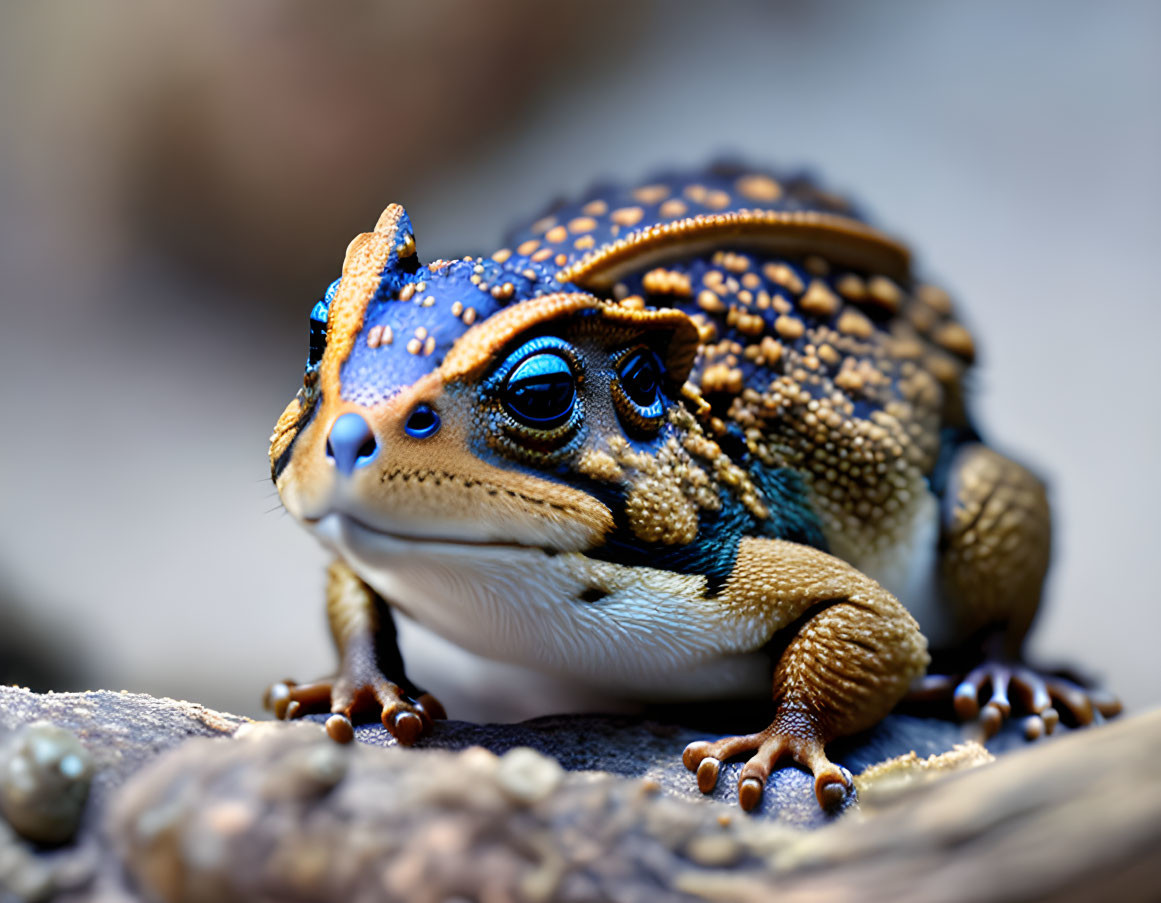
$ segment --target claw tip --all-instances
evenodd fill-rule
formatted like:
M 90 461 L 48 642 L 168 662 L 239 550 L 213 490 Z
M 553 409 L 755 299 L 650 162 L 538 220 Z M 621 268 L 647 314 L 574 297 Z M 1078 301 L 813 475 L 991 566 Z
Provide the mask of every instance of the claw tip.
M 742 809 L 748 812 L 753 810 L 759 803 L 761 799 L 763 791 L 763 783 L 757 778 L 751 777 L 743 779 L 739 785 L 739 801 Z

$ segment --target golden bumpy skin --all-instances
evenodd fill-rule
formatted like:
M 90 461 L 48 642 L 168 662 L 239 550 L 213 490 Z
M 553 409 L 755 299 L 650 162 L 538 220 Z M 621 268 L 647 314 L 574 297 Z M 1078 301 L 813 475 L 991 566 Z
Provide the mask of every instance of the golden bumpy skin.
M 820 805 L 844 796 L 848 782 L 824 754 L 829 740 L 871 726 L 895 705 L 928 665 L 926 633 L 944 650 L 964 651 L 951 675 L 926 680 L 967 718 L 978 715 L 980 694 L 991 687 L 982 718 L 990 730 L 1019 705 L 1048 731 L 1060 703 L 1081 724 L 1101 707 L 1091 693 L 1021 665 L 1019 648 L 1038 605 L 1049 550 L 1049 512 L 1042 487 L 1032 474 L 985 446 L 971 423 L 964 385 L 976 349 L 944 291 L 914 279 L 907 248 L 866 223 L 849 204 L 807 179 L 727 167 L 665 175 L 644 185 L 605 188 L 536 220 L 488 257 L 420 262 L 409 216 L 395 204 L 349 246 L 341 275 L 311 313 L 311 354 L 302 388 L 277 423 L 270 447 L 272 474 L 286 508 L 337 555 L 328 590 L 328 612 L 342 664 L 335 681 L 278 686 L 270 702 L 281 716 L 329 709 L 333 735 L 350 738 L 349 715 L 373 710 L 403 743 L 430 729 L 439 705 L 405 680 L 390 616 L 395 607 L 472 652 L 563 676 L 625 697 L 682 699 L 738 696 L 773 681 L 773 720 L 766 732 L 690 746 L 684 757 L 704 790 L 713 788 L 722 758 L 750 751 L 739 794 L 745 808 L 756 806 L 769 771 L 785 756 L 813 770 Z
M 714 788 L 721 761 L 744 752 L 754 753 L 742 770 L 738 800 L 747 811 L 758 805 L 765 782 L 780 759 L 788 757 L 813 771 L 817 801 L 823 808 L 839 803 L 850 789 L 848 778 L 825 756 L 825 745 L 833 739 L 872 727 L 892 709 L 928 664 L 927 646 L 913 618 L 891 594 L 844 562 L 808 547 L 779 540 L 744 540 L 738 562 L 722 597 L 736 619 L 771 618 L 781 627 L 801 621 L 776 663 L 773 685 L 775 715 L 770 727 L 759 733 L 690 744 L 682 759 L 695 773 L 703 793 Z

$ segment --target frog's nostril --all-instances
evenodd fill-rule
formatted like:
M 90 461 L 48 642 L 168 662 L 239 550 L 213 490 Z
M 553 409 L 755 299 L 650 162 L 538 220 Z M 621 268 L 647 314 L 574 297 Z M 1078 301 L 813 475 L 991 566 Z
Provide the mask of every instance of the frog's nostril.
M 412 410 L 404 426 L 404 431 L 413 438 L 424 439 L 433 435 L 439 430 L 441 422 L 439 416 L 431 406 L 425 403 L 421 403 Z
M 353 412 L 348 412 L 337 418 L 332 426 L 327 440 L 326 449 L 327 456 L 332 459 L 340 472 L 347 476 L 351 475 L 356 467 L 371 463 L 377 452 L 377 445 L 371 428 L 362 416 Z

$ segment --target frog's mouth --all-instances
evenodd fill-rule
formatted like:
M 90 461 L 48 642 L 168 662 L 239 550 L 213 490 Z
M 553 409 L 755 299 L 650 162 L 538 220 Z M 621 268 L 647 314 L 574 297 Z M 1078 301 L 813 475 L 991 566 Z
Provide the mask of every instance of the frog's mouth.
M 331 512 L 320 517 L 304 519 L 304 523 L 324 544 L 338 552 L 344 549 L 357 548 L 389 555 L 406 554 L 408 547 L 444 548 L 450 551 L 456 548 L 505 551 L 518 550 L 543 552 L 546 556 L 556 554 L 556 550 L 517 542 L 473 539 L 465 537 L 443 536 L 385 530 L 347 513 Z

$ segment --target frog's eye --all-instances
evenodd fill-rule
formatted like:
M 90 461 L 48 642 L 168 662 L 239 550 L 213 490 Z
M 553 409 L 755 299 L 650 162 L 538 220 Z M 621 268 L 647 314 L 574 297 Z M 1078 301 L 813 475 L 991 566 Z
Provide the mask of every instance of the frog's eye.
M 328 286 L 323 298 L 316 303 L 311 311 L 309 320 L 310 324 L 309 347 L 307 369 L 309 371 L 317 367 L 320 362 L 326 347 L 326 327 L 330 305 L 337 291 L 341 279 L 337 279 Z
M 637 430 L 653 431 L 659 428 L 665 409 L 665 399 L 662 393 L 662 366 L 656 354 L 650 348 L 638 346 L 621 355 L 616 364 L 616 378 L 610 386 L 614 401 L 619 413 L 628 426 Z
M 565 423 L 572 413 L 576 403 L 577 392 L 576 381 L 569 362 L 555 350 L 544 350 L 532 353 L 516 364 L 507 377 L 501 396 L 505 409 L 520 423 L 538 430 L 551 430 Z

